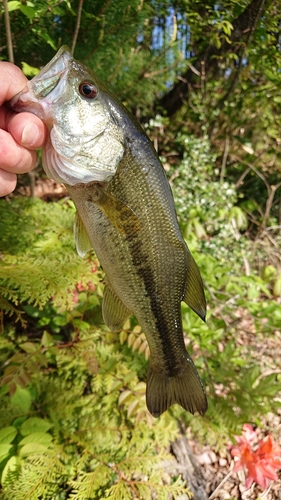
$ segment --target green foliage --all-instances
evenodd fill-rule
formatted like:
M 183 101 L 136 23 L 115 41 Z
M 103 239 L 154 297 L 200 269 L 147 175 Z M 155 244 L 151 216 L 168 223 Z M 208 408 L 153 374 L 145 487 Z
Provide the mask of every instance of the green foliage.
M 250 421 L 260 424 L 262 416 L 279 408 L 280 380 L 274 369 L 274 359 L 267 359 L 263 367 L 256 355 L 263 338 L 275 330 L 281 315 L 280 303 L 263 299 L 271 294 L 267 283 L 256 275 L 237 277 L 238 266 L 204 252 L 195 234 L 191 240 L 192 250 L 208 286 L 209 313 L 206 325 L 186 306 L 182 306 L 184 328 L 191 343 L 188 347 L 194 358 L 208 392 L 209 410 L 204 418 L 193 417 L 176 405 L 158 419 L 153 419 L 147 411 L 145 403 L 145 384 L 149 351 L 144 334 L 133 318 L 125 324 L 122 332 L 108 332 L 103 325 L 101 314 L 102 287 L 95 259 L 83 260 L 76 257 L 71 227 L 74 214 L 72 202 L 48 203 L 37 200 L 15 198 L 8 203 L 2 199 L 2 211 L 4 219 L 0 281 L 6 315 L 0 346 L 1 373 L 0 436 L 0 464 L 1 482 L 4 498 L 39 498 L 123 498 L 146 497 L 156 494 L 158 498 L 179 498 L 188 491 L 179 476 L 168 485 L 163 472 L 164 461 L 172 460 L 167 451 L 170 442 L 177 437 L 177 418 L 181 419 L 195 435 L 218 447 L 224 447 L 231 435 L 239 433 L 242 424 Z M 209 158 L 207 154 L 204 168 L 200 171 L 202 190 L 211 177 Z M 27 259 L 32 264 L 28 273 L 14 273 L 9 278 L 9 270 L 15 266 L 23 267 Z M 243 319 L 245 315 L 250 323 L 253 332 L 248 339 L 244 332 Z M 207 202 L 203 224 L 217 208 Z M 56 274 L 56 286 L 61 288 L 59 294 L 50 283 L 51 273 Z M 177 199 L 183 206 L 187 190 L 183 189 Z M 22 320 L 14 325 L 7 313 Z M 181 224 L 185 225 L 184 212 L 180 211 Z M 7 231 L 8 224 L 17 228 L 12 232 Z M 191 202 L 187 195 L 186 207 Z M 269 367 L 273 373 L 266 374 Z
M 106 331 L 97 332 L 93 328 L 86 333 L 81 331 L 79 341 L 71 346 L 55 345 L 55 339 L 48 336 L 49 349 L 45 345 L 44 335 L 37 345 L 47 355 L 48 363 L 44 370 L 33 372 L 27 386 L 32 402 L 30 409 L 25 409 L 19 400 L 10 400 L 6 394 L 2 396 L 1 407 L 7 410 L 0 415 L 1 431 L 0 436 L 1 454 L 2 477 L 1 482 L 5 498 L 35 498 L 43 494 L 45 498 L 64 498 L 63 492 L 69 490 L 71 498 L 132 498 L 135 491 L 142 495 L 146 492 L 149 496 L 153 490 L 159 492 L 159 498 L 166 498 L 169 492 L 176 498 L 187 490 L 179 477 L 174 484 L 164 484 L 161 463 L 170 458 L 165 450 L 170 440 L 177 435 L 177 424 L 167 414 L 157 421 L 152 421 L 145 408 L 144 387 L 138 388 L 138 376 L 142 371 L 143 361 L 137 356 L 132 356 L 128 349 L 106 341 Z M 139 400 L 133 416 L 127 413 L 129 402 L 120 399 L 125 388 L 131 389 Z
M 187 135 L 184 129 L 178 135 L 175 142 L 177 149 L 183 151 L 181 160 L 175 169 L 171 167 L 168 173 L 174 194 L 176 207 L 183 233 L 189 242 L 193 237 L 199 240 L 201 250 L 208 254 L 214 255 L 223 262 L 231 262 L 240 266 L 249 246 L 248 239 L 242 237 L 239 231 L 247 228 L 246 215 L 240 207 L 236 206 L 238 198 L 234 184 L 219 179 L 219 173 L 215 166 L 216 157 L 210 150 L 210 143 L 206 136 L 199 139 Z M 230 238 L 232 242 L 231 248 L 223 243 Z
M 119 332 L 108 332 L 102 322 L 101 307 L 103 283 L 94 255 L 83 261 L 75 253 L 72 230 L 74 207 L 69 200 L 51 203 L 21 198 L 0 201 L 0 292 L 1 314 L 0 361 L 1 368 L 0 409 L 0 459 L 1 495 L 8 500 L 48 498 L 52 500 L 102 498 L 181 498 L 189 492 L 181 477 L 172 477 L 169 484 L 163 470 L 165 462 L 172 460 L 168 453 L 169 444 L 177 435 L 177 420 L 189 428 L 190 433 L 218 448 L 226 447 L 232 434 L 239 434 L 243 423 L 251 422 L 261 425 L 266 413 L 280 411 L 280 361 L 274 349 L 281 323 L 280 190 L 280 42 L 279 4 L 276 0 L 267 5 L 259 20 L 253 10 L 246 16 L 247 10 L 255 1 L 146 2 L 127 0 L 116 2 L 84 0 L 75 54 L 107 82 L 135 115 L 149 122 L 147 129 L 162 157 L 174 192 L 180 225 L 202 273 L 207 288 L 208 316 L 205 325 L 183 304 L 182 309 L 186 340 L 207 390 L 209 409 L 205 417 L 193 417 L 175 405 L 158 420 L 152 419 L 145 407 L 145 384 L 149 352 L 145 335 L 132 317 Z M 72 45 L 80 2 L 37 1 L 33 2 L 8 1 L 16 62 L 30 78 L 50 59 L 61 44 Z M 5 30 L 0 35 L 3 60 L 7 59 Z M 180 97 L 180 104 L 175 115 L 173 105 Z M 264 342 L 273 347 L 264 353 Z M 169 95 L 177 87 L 177 94 Z
M 196 419 L 185 413 L 182 417 L 195 433 L 217 448 L 223 447 L 227 436 L 239 433 L 242 424 L 251 421 L 261 426 L 262 418 L 270 411 L 277 413 L 280 408 L 280 365 L 273 352 L 268 354 L 261 360 L 259 355 L 265 340 L 274 333 L 280 324 L 281 307 L 279 303 L 271 298 L 270 303 L 263 297 L 271 296 L 264 282 L 258 277 L 254 275 L 247 277 L 237 273 L 231 264 L 224 263 L 223 265 L 209 255 L 193 252 L 208 287 L 207 299 L 209 310 L 206 324 L 202 325 L 199 319 L 183 304 L 183 324 L 191 343 L 188 348 L 196 357 L 196 364 L 208 389 L 209 408 L 205 419 Z
M 71 226 L 73 222 L 74 211 L 71 203 L 47 204 L 39 200 L 16 198 L 9 203 L 2 200 L 3 225 L 2 256 L 0 272 L 1 289 L 5 294 L 2 300 L 7 313 L 17 319 L 20 313 L 21 323 L 15 324 L 6 317 L 0 343 L 0 358 L 2 367 L 0 397 L 0 469 L 3 498 L 89 498 L 131 498 L 135 495 L 150 496 L 155 492 L 158 498 L 167 498 L 170 493 L 174 499 L 189 491 L 179 476 L 168 485 L 163 470 L 165 461 L 174 459 L 166 452 L 170 441 L 177 436 L 177 423 L 168 413 L 155 421 L 147 412 L 145 404 L 145 380 L 147 365 L 145 357 L 137 352 L 141 345 L 137 341 L 138 328 L 129 322 L 122 335 L 111 333 L 102 325 L 100 275 L 94 259 L 83 260 L 76 256 Z M 15 231 L 9 233 L 6 228 L 14 225 Z M 29 272 L 23 264 L 30 260 Z M 25 271 L 14 273 L 14 266 Z M 13 312 L 14 304 L 21 307 Z M 133 345 L 133 352 L 127 344 Z
M 12 204 L 7 203 L 4 199 L 0 200 L 2 217 L 0 224 L 2 258 L 0 262 L 1 283 L 0 288 L 0 297 L 2 308 L 11 313 L 16 313 L 16 320 L 20 319 L 23 312 L 17 309 L 19 303 L 32 303 L 41 307 L 52 297 L 55 306 L 67 306 L 72 299 L 69 291 L 77 281 L 78 275 L 85 284 L 92 279 L 91 262 L 86 266 L 77 255 L 73 241 L 73 233 L 72 229 L 74 213 L 73 203 L 67 201 L 53 205 L 49 205 L 38 200 L 19 198 Z

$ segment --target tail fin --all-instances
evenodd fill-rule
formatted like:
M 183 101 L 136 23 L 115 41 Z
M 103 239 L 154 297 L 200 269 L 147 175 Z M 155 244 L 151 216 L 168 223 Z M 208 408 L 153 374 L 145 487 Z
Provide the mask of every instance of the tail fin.
M 148 410 L 154 417 L 158 417 L 172 405 L 176 403 L 180 404 L 183 408 L 193 414 L 197 411 L 202 415 L 206 412 L 208 406 L 206 397 L 203 386 L 198 374 L 195 366 L 192 360 L 187 358 L 185 361 L 184 366 L 180 373 L 174 376 L 167 375 L 163 369 L 159 370 L 159 366 L 155 366 L 151 363 L 148 370 L 146 394 L 146 402 Z

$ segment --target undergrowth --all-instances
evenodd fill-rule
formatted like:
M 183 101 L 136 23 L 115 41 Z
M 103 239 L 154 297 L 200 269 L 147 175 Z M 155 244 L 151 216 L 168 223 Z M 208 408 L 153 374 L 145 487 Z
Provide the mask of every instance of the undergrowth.
M 181 217 L 181 226 L 189 235 L 189 245 L 202 273 L 206 286 L 208 309 L 207 323 L 203 323 L 186 305 L 182 305 L 183 322 L 188 350 L 192 355 L 207 391 L 209 409 L 204 417 L 192 416 L 175 404 L 157 420 L 148 413 L 145 403 L 145 387 L 149 350 L 145 336 L 134 317 L 127 321 L 120 332 L 109 332 L 102 322 L 101 308 L 103 289 L 103 276 L 93 253 L 83 260 L 76 255 L 72 231 L 74 208 L 69 200 L 48 204 L 39 200 L 16 197 L 8 201 L 0 199 L 1 221 L 0 297 L 2 314 L 0 345 L 1 382 L 0 397 L 0 466 L 2 499 L 89 499 L 174 498 L 189 494 L 189 489 L 178 474 L 168 476 L 163 473 L 165 464 L 173 464 L 174 458 L 169 452 L 170 443 L 178 436 L 178 422 L 198 438 L 222 450 L 234 434 L 239 434 L 244 423 L 260 424 L 264 414 L 280 411 L 280 369 L 275 358 L 259 359 L 259 347 L 265 337 L 273 337 L 281 324 L 281 301 L 272 295 L 272 283 L 254 271 L 247 275 L 243 269 L 243 256 L 250 251 L 245 240 L 237 255 L 228 260 L 229 253 L 236 251 L 243 236 L 237 237 L 237 227 L 231 222 L 235 211 L 227 210 L 225 227 L 222 231 L 212 219 L 216 207 L 206 200 L 207 211 L 195 214 L 204 231 L 203 240 L 190 229 L 192 224 Z M 207 242 L 207 238 L 215 240 L 215 231 L 220 231 L 220 246 L 227 233 L 227 248 L 217 254 Z M 181 195 L 175 182 L 176 203 L 184 194 L 184 186 L 180 183 Z M 207 157 L 206 162 L 210 184 L 211 174 Z M 235 197 L 229 201 L 234 208 Z

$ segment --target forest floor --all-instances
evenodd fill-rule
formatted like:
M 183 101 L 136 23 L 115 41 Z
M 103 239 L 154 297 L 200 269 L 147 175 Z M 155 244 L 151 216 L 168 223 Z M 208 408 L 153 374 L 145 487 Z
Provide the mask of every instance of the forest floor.
M 254 482 L 250 488 L 246 488 L 245 484 L 246 478 L 246 471 L 242 470 L 237 472 L 233 472 L 234 461 L 229 451 L 226 453 L 221 454 L 208 446 L 202 446 L 196 441 L 192 440 L 188 440 L 188 444 L 193 454 L 192 460 L 197 462 L 200 472 L 200 487 L 194 491 L 193 500 L 277 500 L 281 500 L 281 470 L 278 472 L 279 480 L 275 482 L 271 481 L 268 486 L 264 491 L 257 485 Z M 281 415 L 276 415 L 270 414 L 268 420 L 259 434 L 260 440 L 270 433 L 272 426 L 281 429 Z
M 178 466 L 170 463 L 164 464 L 168 482 L 175 473 L 181 473 L 187 484 L 192 483 L 193 500 L 281 500 L 281 468 L 277 472 L 279 479 L 276 483 L 271 481 L 267 489 L 263 491 L 255 482 L 249 489 L 245 488 L 246 471 L 233 472 L 234 460 L 229 451 L 220 453 L 209 446 L 202 446 L 195 440 L 187 438 L 186 433 L 172 445 L 171 452 L 176 457 Z M 266 337 L 256 331 L 250 316 L 245 311 L 241 311 L 239 324 L 237 328 L 237 342 L 241 344 L 246 351 L 251 350 L 253 356 L 261 367 L 264 375 L 268 375 L 272 373 L 281 373 L 281 331 L 276 331 L 274 336 Z M 64 187 L 48 179 L 36 181 L 31 177 L 33 195 L 46 201 L 54 201 L 69 195 Z M 264 439 L 267 435 L 272 434 L 281 447 L 281 410 L 276 414 L 268 414 L 258 431 L 258 440 Z M 30 188 L 23 185 L 16 190 L 23 195 L 30 196 L 31 192 Z
M 281 469 L 278 473 L 279 480 L 275 482 L 271 481 L 264 491 L 258 486 L 254 482 L 250 488 L 246 488 L 245 484 L 246 478 L 246 471 L 242 470 L 237 472 L 233 472 L 234 461 L 229 451 L 226 453 L 221 454 L 208 446 L 202 446 L 196 441 L 192 440 L 188 440 L 188 446 L 183 443 L 187 451 L 191 450 L 193 455 L 192 460 L 197 462 L 200 472 L 199 485 L 196 492 L 192 487 L 194 495 L 192 499 L 197 500 L 281 500 Z M 262 430 L 259 434 L 259 438 L 262 439 L 271 432 L 272 427 L 281 429 L 281 415 L 276 415 L 270 414 L 267 421 L 264 422 L 264 426 Z M 179 455 L 176 460 L 180 461 Z M 184 477 L 184 472 L 181 471 Z
M 182 474 L 188 484 L 192 483 L 193 500 L 281 500 L 281 456 L 280 459 L 280 469 L 277 473 L 279 481 L 270 481 L 267 488 L 263 490 L 254 482 L 250 488 L 245 488 L 246 470 L 233 472 L 234 460 L 229 450 L 220 452 L 209 446 L 202 446 L 196 440 L 186 438 L 188 431 L 176 444 L 176 450 L 172 445 L 172 451 L 181 467 L 185 466 L 193 469 L 193 475 L 197 476 L 197 487 L 194 488 L 193 477 L 182 470 Z M 271 336 L 265 336 L 256 331 L 251 317 L 246 310 L 236 311 L 236 316 L 240 316 L 240 320 L 237 326 L 237 342 L 247 351 L 251 350 L 252 355 L 257 361 L 264 376 L 274 373 L 281 374 L 281 328 Z M 270 413 L 263 420 L 260 426 L 256 431 L 258 442 L 271 434 L 281 448 L 281 409 L 276 414 Z

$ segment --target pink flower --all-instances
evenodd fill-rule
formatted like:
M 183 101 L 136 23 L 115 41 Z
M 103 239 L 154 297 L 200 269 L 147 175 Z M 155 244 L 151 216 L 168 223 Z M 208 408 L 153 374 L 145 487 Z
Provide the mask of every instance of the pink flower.
M 264 489 L 268 486 L 269 480 L 277 481 L 278 477 L 276 473 L 276 469 L 281 469 L 281 462 L 275 459 L 276 457 L 281 455 L 281 449 L 270 434 L 266 439 L 260 441 L 255 451 L 252 446 L 257 436 L 253 428 L 248 424 L 244 424 L 242 436 L 234 436 L 237 442 L 237 446 L 231 446 L 231 455 L 239 459 L 235 462 L 234 471 L 237 471 L 246 467 L 247 471 L 246 487 L 249 488 L 252 484 L 254 482 Z
M 246 442 L 247 443 L 252 443 L 256 438 L 257 437 L 256 432 L 250 424 L 245 424 L 243 425 L 242 436 L 235 436 L 235 438 L 238 444 Z

